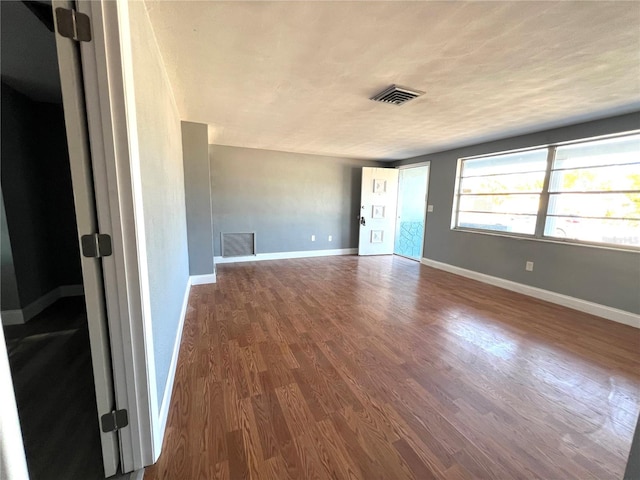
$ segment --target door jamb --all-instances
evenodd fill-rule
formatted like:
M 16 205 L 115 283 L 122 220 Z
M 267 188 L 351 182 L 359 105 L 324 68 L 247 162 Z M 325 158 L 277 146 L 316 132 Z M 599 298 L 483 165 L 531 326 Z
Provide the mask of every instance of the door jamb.
M 406 169 L 415 168 L 423 166 L 430 166 L 431 162 L 432 161 L 425 161 L 423 162 L 408 164 L 397 166 L 394 168 L 401 169 Z
M 427 192 L 424 201 L 425 206 L 424 215 L 424 225 L 423 236 L 421 244 L 421 249 L 418 261 L 419 262 L 421 258 L 424 258 L 424 245 L 426 234 L 428 213 L 428 198 L 430 191 L 429 185 L 431 173 L 431 161 L 426 161 L 422 162 L 397 166 L 396 168 L 400 170 L 428 166 L 426 184 L 427 182 Z M 400 182 L 398 182 L 398 196 L 397 205 L 400 205 Z M 394 254 L 412 260 L 416 260 L 413 258 L 404 256 L 394 252 Z M 396 238 L 398 233 L 396 230 Z
M 0 404 L 3 408 L 0 418 L 0 471 L 5 472 L 8 480 L 28 480 L 27 462 L 23 442 L 14 389 L 5 340 L 0 317 Z
M 157 445 L 158 405 L 152 332 L 150 321 L 150 309 L 141 193 L 136 124 L 132 78 L 132 61 L 130 57 L 130 32 L 127 2 L 119 0 L 115 2 L 103 1 L 77 0 L 78 10 L 91 18 L 93 42 L 81 42 L 81 49 L 88 122 L 95 183 L 97 212 L 100 231 L 112 236 L 113 255 L 103 260 L 105 293 L 110 330 L 116 401 L 117 409 L 127 408 L 129 416 L 129 425 L 119 431 L 121 447 L 121 468 L 124 473 L 140 469 L 155 462 L 159 454 L 161 445 Z

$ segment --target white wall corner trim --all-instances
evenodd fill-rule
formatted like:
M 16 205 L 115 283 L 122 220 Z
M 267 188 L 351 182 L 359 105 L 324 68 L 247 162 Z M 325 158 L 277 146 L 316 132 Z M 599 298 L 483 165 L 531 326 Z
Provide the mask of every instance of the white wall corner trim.
M 529 296 L 597 316 L 613 321 L 637 328 L 640 328 L 640 315 L 562 294 L 489 275 L 448 264 L 425 258 L 421 258 L 421 263 L 425 265 L 452 273 Z
M 216 283 L 216 273 L 211 273 L 213 274 L 193 275 L 190 278 L 190 283 L 192 286 L 208 284 L 212 284 Z
M 161 446 L 164 438 L 172 394 L 182 338 L 187 311 L 190 290 L 192 283 L 189 276 L 185 290 L 176 337 L 173 348 L 172 358 L 163 396 L 160 412 L 160 429 L 154 432 L 155 444 Z
M 80 296 L 84 294 L 84 289 L 82 285 L 65 285 L 57 287 L 37 299 L 22 309 L 11 310 L 2 312 L 2 325 L 12 325 L 23 324 L 29 321 L 58 300 L 63 297 Z
M 252 256 L 226 257 L 218 256 L 214 258 L 216 264 L 230 263 L 249 262 L 272 260 L 293 259 L 298 258 L 321 257 L 326 256 L 349 255 L 353 255 L 357 254 L 358 250 L 357 248 L 347 248 L 345 249 L 331 249 L 321 250 L 299 251 L 281 252 L 257 254 Z

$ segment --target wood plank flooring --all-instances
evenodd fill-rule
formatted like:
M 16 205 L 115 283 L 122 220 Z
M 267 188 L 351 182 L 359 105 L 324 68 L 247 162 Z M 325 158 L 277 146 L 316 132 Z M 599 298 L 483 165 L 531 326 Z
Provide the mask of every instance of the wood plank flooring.
M 397 257 L 331 257 L 323 258 L 219 265 L 217 284 L 192 287 L 163 450 L 158 462 L 146 471 L 145 480 L 274 479 L 619 479 L 623 474 L 640 406 L 640 330 L 621 325 L 437 270 Z

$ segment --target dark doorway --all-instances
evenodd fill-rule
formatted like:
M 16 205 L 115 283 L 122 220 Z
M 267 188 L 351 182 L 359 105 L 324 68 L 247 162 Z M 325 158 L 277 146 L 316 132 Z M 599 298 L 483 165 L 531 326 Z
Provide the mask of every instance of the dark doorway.
M 2 293 L 1 298 L 2 320 L 30 476 L 31 480 L 52 479 L 104 479 L 80 259 L 71 177 L 51 7 L 48 2 L 1 2 L 1 149 Z

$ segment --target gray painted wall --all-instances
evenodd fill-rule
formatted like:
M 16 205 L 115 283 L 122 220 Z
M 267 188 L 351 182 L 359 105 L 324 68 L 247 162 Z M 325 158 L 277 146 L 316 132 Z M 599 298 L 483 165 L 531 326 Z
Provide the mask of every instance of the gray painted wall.
M 138 150 L 142 188 L 142 202 L 148 271 L 149 296 L 151 307 L 150 315 L 152 328 L 156 373 L 158 404 L 162 403 L 181 316 L 182 307 L 189 276 L 189 268 L 185 205 L 185 192 L 180 119 L 171 88 L 155 39 L 144 2 L 129 2 L 129 8 L 131 29 L 135 104 L 134 108 L 137 116 Z
M 0 256 L 1 260 L 0 281 L 0 309 L 3 311 L 19 309 L 20 305 L 12 253 L 3 199 L 1 190 L 0 193 Z
M 214 273 L 213 234 L 211 199 L 210 168 L 208 150 L 208 127 L 205 123 L 181 122 L 184 171 L 186 216 L 189 254 L 189 275 L 202 275 Z
M 359 210 L 362 166 L 381 166 L 378 162 L 234 147 L 209 145 L 211 171 L 215 256 L 221 255 L 220 244 L 220 232 L 256 232 L 256 253 L 266 253 L 350 248 L 357 247 L 359 227 L 356 218 Z M 312 234 L 316 234 L 316 242 L 311 241 Z M 328 235 L 333 235 L 333 242 L 328 241 Z
M 37 108 L 39 148 L 38 156 L 45 185 L 46 199 L 44 212 L 46 217 L 48 234 L 49 248 L 56 253 L 50 257 L 54 263 L 58 285 L 78 285 L 83 284 L 73 190 L 64 119 L 64 112 L 61 104 L 39 103 Z
M 640 128 L 640 112 L 551 130 L 404 160 L 393 165 L 401 165 L 426 161 L 431 161 L 428 203 L 434 206 L 434 211 L 427 216 L 423 257 L 433 260 L 597 303 L 635 313 L 640 313 L 640 252 L 634 252 L 496 236 L 450 230 L 457 162 L 458 158 L 621 132 Z M 524 265 L 527 260 L 535 261 L 534 272 L 525 272 Z
M 25 307 L 58 286 L 82 284 L 82 278 L 71 179 L 62 108 L 60 105 L 34 102 L 2 82 L 1 143 L 1 156 L 2 160 L 1 177 L 3 196 L 21 307 Z

